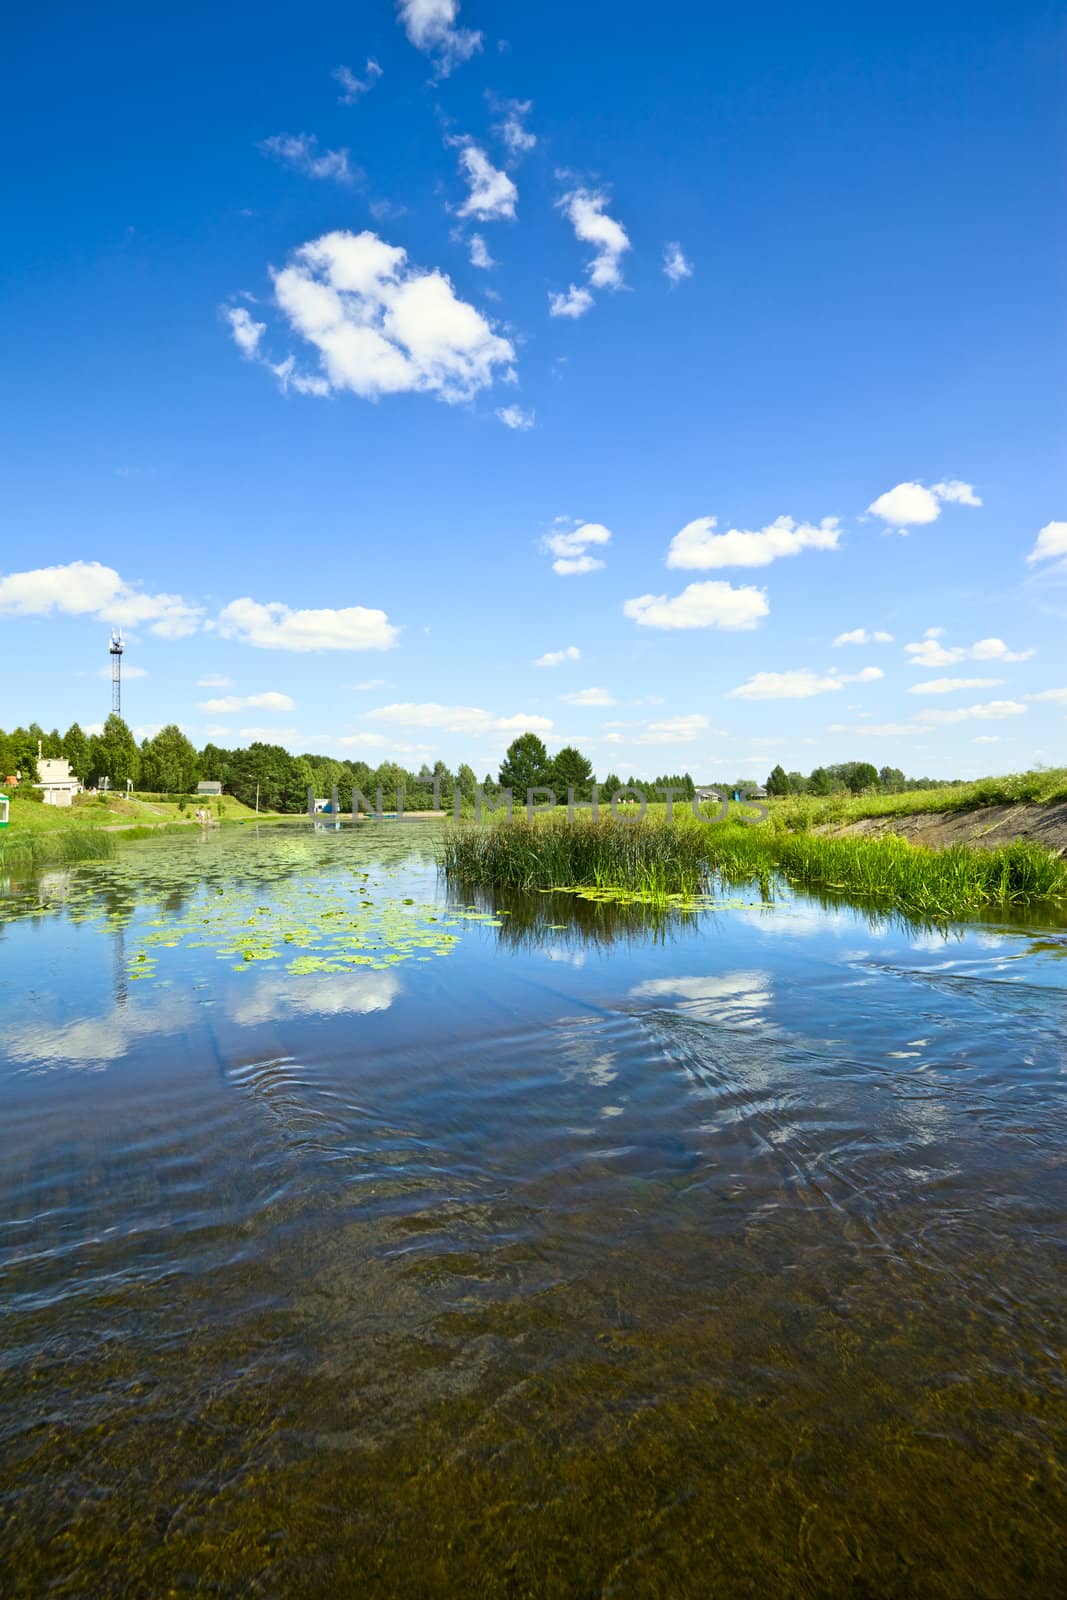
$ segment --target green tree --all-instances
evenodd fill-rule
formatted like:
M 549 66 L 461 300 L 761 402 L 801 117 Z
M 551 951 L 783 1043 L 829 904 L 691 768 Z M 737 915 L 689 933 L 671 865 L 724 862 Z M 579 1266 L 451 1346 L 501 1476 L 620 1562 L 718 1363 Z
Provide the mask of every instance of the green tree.
M 115 713 L 111 713 L 106 720 L 102 733 L 92 739 L 90 747 L 90 766 L 92 776 L 98 780 L 107 777 L 112 788 L 125 788 L 129 780 L 136 785 L 139 775 L 140 761 L 138 747 L 131 731 L 123 719 Z
M 567 791 L 573 787 L 576 800 L 586 801 L 590 799 L 593 776 L 592 762 L 573 746 L 565 746 L 557 754 L 551 764 L 551 775 L 549 783 L 562 801 L 566 801 Z
M 616 772 L 611 772 L 603 781 L 600 787 L 600 798 L 610 804 L 611 797 L 624 787 L 621 779 Z
M 193 745 L 174 723 L 162 728 L 148 743 L 142 755 L 141 785 L 147 790 L 168 793 L 190 794 L 194 789 L 198 780 L 199 758 Z
M 852 764 L 846 780 L 849 788 L 853 794 L 857 795 L 877 785 L 879 778 L 878 771 L 871 762 L 858 762 Z
M 471 767 L 466 763 L 460 763 L 457 774 L 457 784 L 460 790 L 462 801 L 467 804 L 473 804 L 477 785 L 476 775 Z
M 61 754 L 68 762 L 73 773 L 84 783 L 88 775 L 90 760 L 90 741 L 78 723 L 74 722 L 63 736 L 61 747 Z
M 819 796 L 829 795 L 833 789 L 833 778 L 826 768 L 821 766 L 813 769 L 808 780 L 808 789 L 811 794 Z
M 789 790 L 791 794 L 796 794 L 801 795 L 807 792 L 808 782 L 802 773 L 798 771 L 791 771 L 787 774 L 789 785 Z
M 906 783 L 905 775 L 901 769 L 883 766 L 878 775 L 879 782 L 883 788 L 891 790 L 903 789 Z
M 525 801 L 526 793 L 530 787 L 551 787 L 552 768 L 545 745 L 536 733 L 527 732 L 515 739 L 509 747 L 499 770 L 499 783 L 501 787 L 512 789 L 517 800 Z
M 768 795 L 775 796 L 789 795 L 790 789 L 789 778 L 781 764 L 777 764 L 773 769 L 767 779 L 766 788 Z

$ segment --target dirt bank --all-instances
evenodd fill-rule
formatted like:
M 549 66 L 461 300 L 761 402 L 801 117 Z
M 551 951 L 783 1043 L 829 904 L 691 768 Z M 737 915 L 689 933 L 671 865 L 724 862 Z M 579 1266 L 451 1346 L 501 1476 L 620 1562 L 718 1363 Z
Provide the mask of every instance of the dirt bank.
M 910 815 L 864 818 L 845 825 L 831 825 L 818 830 L 829 834 L 879 836 L 892 833 L 916 843 L 937 847 L 961 843 L 987 848 L 1023 841 L 1036 843 L 1055 853 L 1067 852 L 1067 800 L 1048 805 L 1024 804 L 987 806 L 963 812 L 933 812 Z

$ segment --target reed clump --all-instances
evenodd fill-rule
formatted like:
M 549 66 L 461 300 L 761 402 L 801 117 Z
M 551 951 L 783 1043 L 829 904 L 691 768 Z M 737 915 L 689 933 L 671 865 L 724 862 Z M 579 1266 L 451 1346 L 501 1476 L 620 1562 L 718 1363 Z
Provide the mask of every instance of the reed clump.
M 448 832 L 440 856 L 447 875 L 475 886 L 529 890 L 591 890 L 628 892 L 647 899 L 693 898 L 719 885 L 757 884 L 765 894 L 774 877 L 926 917 L 947 917 L 998 905 L 1009 906 L 1040 899 L 1067 898 L 1067 861 L 1033 844 L 1018 843 L 987 851 L 959 844 L 942 850 L 914 845 L 897 836 L 838 838 L 733 822 L 703 826 L 690 822 L 548 819 L 483 827 L 461 826 Z
M 0 869 L 27 872 L 43 866 L 70 864 L 82 861 L 112 858 L 116 852 L 114 837 L 98 829 L 70 828 L 47 833 L 18 834 L 0 838 Z

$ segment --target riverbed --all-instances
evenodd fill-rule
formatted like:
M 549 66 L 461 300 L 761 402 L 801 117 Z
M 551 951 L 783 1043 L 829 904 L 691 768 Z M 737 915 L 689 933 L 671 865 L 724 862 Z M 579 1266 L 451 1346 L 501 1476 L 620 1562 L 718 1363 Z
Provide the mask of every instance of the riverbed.
M 1048 917 L 937 926 L 791 892 L 730 891 L 698 911 L 592 903 L 567 895 L 483 895 L 440 879 L 436 824 L 299 824 L 145 840 L 104 861 L 0 885 L 0 1562 L 0 1593 L 15 1595 L 731 1596 L 1044 1596 L 1067 1586 L 1065 1454 L 1067 930 Z

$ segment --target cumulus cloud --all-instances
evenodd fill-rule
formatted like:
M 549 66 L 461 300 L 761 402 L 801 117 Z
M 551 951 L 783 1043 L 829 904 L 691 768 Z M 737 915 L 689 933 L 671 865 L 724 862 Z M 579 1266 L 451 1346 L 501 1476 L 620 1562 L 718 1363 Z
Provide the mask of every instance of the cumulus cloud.
M 471 140 L 462 143 L 459 157 L 461 169 L 469 190 L 468 198 L 456 209 L 456 215 L 484 222 L 490 220 L 515 219 L 518 194 L 517 186 L 506 172 L 495 167 L 481 148 Z
M 599 687 L 591 687 L 572 693 L 563 695 L 562 699 L 574 707 L 608 707 L 617 704 L 614 698 L 606 689 Z
M 588 546 L 603 546 L 609 543 L 612 537 L 611 532 L 603 524 L 581 523 L 569 529 L 557 524 L 557 530 L 545 537 L 543 547 L 557 558 L 553 563 L 553 571 L 562 576 L 579 575 L 603 568 L 604 561 L 588 553 Z
M 348 149 L 318 151 L 317 136 L 302 133 L 296 135 L 280 134 L 264 139 L 259 146 L 261 151 L 289 167 L 317 180 L 331 180 L 347 185 L 353 184 L 359 175 L 350 165 Z
M 472 265 L 483 270 L 490 270 L 496 265 L 481 234 L 473 233 L 469 241 L 469 256 Z
M 822 674 L 806 669 L 799 669 L 781 672 L 767 671 L 757 673 L 751 679 L 729 691 L 728 697 L 750 700 L 784 700 L 809 698 L 824 693 L 838 691 L 847 684 L 877 681 L 885 675 L 878 667 L 868 667 L 855 674 L 842 674 L 835 669 Z
M 950 677 L 943 677 L 925 681 L 911 686 L 908 692 L 912 694 L 946 694 L 965 689 L 973 689 L 999 686 L 1005 680 L 998 678 L 990 678 L 974 677 L 970 678 Z
M 664 249 L 663 271 L 673 285 L 693 276 L 693 266 L 686 257 L 678 241 L 668 242 Z
M 197 686 L 203 688 L 229 688 L 233 686 L 232 680 L 224 675 L 216 674 L 210 674 L 198 680 Z
M 352 104 L 372 89 L 383 74 L 382 69 L 375 58 L 367 58 L 364 79 L 358 79 L 347 66 L 341 65 L 330 74 L 341 87 L 343 92 L 338 98 L 342 104 Z
M 535 667 L 554 667 L 568 661 L 576 661 L 580 659 L 581 652 L 577 646 L 571 645 L 559 650 L 547 652 L 533 663 Z
M 670 718 L 646 723 L 640 730 L 629 735 L 631 741 L 641 745 L 687 743 L 694 742 L 700 735 L 721 731 L 713 729 L 708 718 L 702 714 L 684 714 Z
M 357 733 L 339 737 L 336 742 L 340 747 L 348 748 L 373 747 L 378 748 L 386 745 L 390 742 L 385 735 L 377 732 L 361 731 Z
M 183 638 L 198 630 L 204 611 L 174 594 L 148 594 L 122 579 L 116 570 L 96 562 L 77 562 L 0 576 L 0 615 L 45 616 L 56 614 L 95 616 L 99 621 L 121 626 L 148 625 L 154 634 L 166 638 Z
M 409 40 L 416 48 L 434 58 L 438 76 L 447 76 L 455 66 L 464 62 L 482 48 L 482 34 L 478 31 L 457 28 L 456 21 L 460 8 L 458 0 L 398 0 L 397 8 L 399 17 Z
M 850 631 L 839 634 L 832 641 L 833 647 L 841 647 L 854 644 L 866 646 L 875 643 L 885 644 L 893 641 L 893 635 L 884 631 L 877 631 L 869 632 L 864 626 Z
M 409 265 L 406 250 L 388 244 L 373 232 L 333 231 L 298 248 L 289 265 L 273 274 L 276 303 L 293 331 L 317 351 L 322 375 L 314 380 L 319 392 L 348 390 L 372 401 L 387 393 L 429 392 L 450 403 L 466 400 L 493 382 L 500 368 L 509 373 L 515 352 L 474 307 L 458 298 L 447 275 Z M 290 360 L 273 369 L 278 377 L 301 385 Z
M 667 567 L 689 570 L 702 570 L 729 567 L 756 567 L 766 565 L 781 557 L 794 556 L 807 549 L 833 550 L 838 548 L 842 530 L 837 517 L 825 518 L 818 524 L 798 523 L 788 516 L 782 516 L 759 531 L 732 530 L 716 535 L 717 517 L 703 517 L 688 523 L 672 538 L 667 557 Z
M 945 646 L 940 642 L 944 629 L 929 629 L 922 639 L 905 645 L 905 651 L 914 666 L 932 668 L 951 665 L 964 660 L 1016 663 L 1030 659 L 1036 653 L 1034 648 L 1012 652 L 1003 641 L 995 637 L 980 640 L 969 646 Z
M 277 649 L 300 653 L 334 650 L 356 651 L 391 648 L 397 641 L 399 630 L 390 623 L 384 611 L 358 606 L 339 609 L 310 609 L 294 610 L 280 602 L 261 604 L 246 596 L 229 603 L 218 616 L 217 629 L 221 635 L 260 648 Z
M 1067 557 L 1067 521 L 1052 521 L 1045 525 L 1039 532 L 1033 549 L 1027 557 L 1027 562 L 1032 563 L 1058 557 Z
M 1032 701 L 1052 702 L 1058 704 L 1067 705 L 1067 688 L 1053 688 L 1028 695 L 1027 698 Z
M 261 339 L 266 330 L 266 323 L 256 322 L 244 306 L 226 308 L 224 315 L 229 323 L 233 339 L 244 357 L 251 360 L 257 356 Z
M 268 691 L 263 693 L 243 697 L 234 695 L 210 699 L 199 704 L 199 709 L 204 712 L 217 715 L 231 713 L 248 708 L 264 709 L 274 711 L 291 711 L 295 709 L 295 702 L 289 695 L 275 691 Z
M 496 409 L 496 416 L 507 428 L 513 431 L 527 431 L 533 428 L 535 424 L 535 415 L 532 411 L 528 411 L 516 404 Z
M 594 297 L 587 289 L 571 284 L 567 291 L 558 293 L 549 292 L 550 315 L 554 317 L 579 318 L 588 312 L 594 304 Z
M 868 513 L 877 516 L 889 525 L 905 532 L 909 527 L 933 523 L 940 516 L 943 503 L 955 503 L 975 507 L 983 505 L 972 486 L 959 480 L 948 480 L 927 487 L 917 482 L 903 482 L 878 497 L 868 508 Z
M 579 188 L 563 196 L 557 203 L 571 223 L 577 238 L 593 247 L 594 254 L 587 270 L 593 288 L 618 288 L 622 285 L 621 258 L 631 248 L 629 239 L 622 225 L 607 215 L 605 208 L 608 198 L 605 192 Z
M 709 627 L 732 631 L 753 629 L 770 612 L 765 592 L 753 586 L 735 587 L 728 582 L 719 580 L 692 583 L 676 596 L 646 594 L 624 602 L 623 613 L 641 626 L 673 631 Z
M 531 151 L 537 144 L 536 136 L 525 126 L 525 121 L 532 109 L 532 101 L 509 100 L 498 104 L 497 109 L 503 114 L 502 121 L 494 125 L 494 132 L 502 139 L 513 159 L 517 159 Z
M 530 731 L 547 732 L 553 728 L 552 720 L 539 715 L 522 713 L 501 717 L 481 708 L 465 706 L 451 706 L 430 702 L 426 703 L 396 703 L 379 708 L 366 714 L 369 717 L 401 726 L 435 728 L 451 733 L 486 734 Z
M 997 720 L 1026 713 L 1027 705 L 1011 700 L 1001 700 L 952 709 L 934 709 L 926 710 L 918 714 L 916 721 L 928 725 L 946 725 L 973 719 L 986 720 Z

